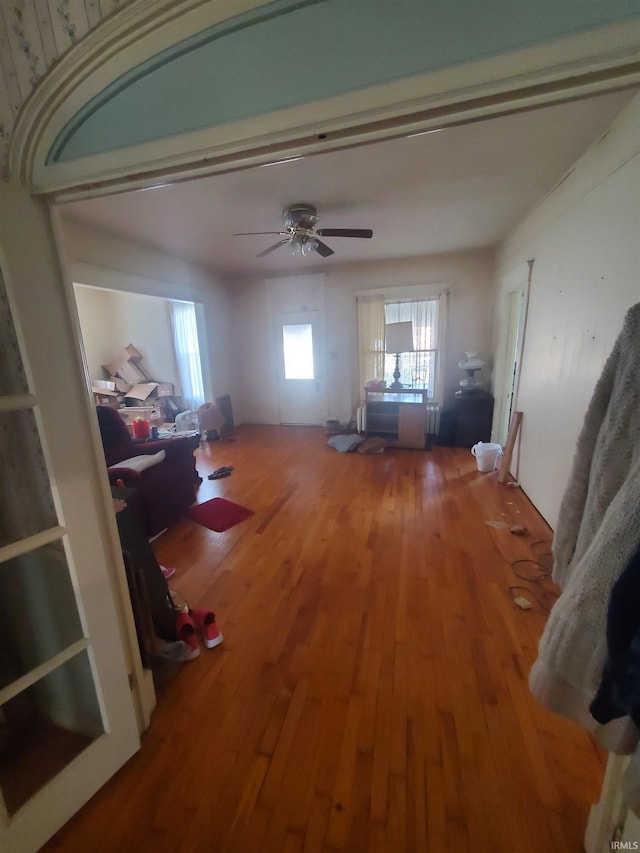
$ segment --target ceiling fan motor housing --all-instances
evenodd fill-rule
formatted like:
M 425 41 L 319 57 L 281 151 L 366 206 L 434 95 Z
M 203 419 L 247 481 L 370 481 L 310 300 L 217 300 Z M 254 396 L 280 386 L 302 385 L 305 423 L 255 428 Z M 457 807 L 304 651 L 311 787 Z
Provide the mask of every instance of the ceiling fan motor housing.
M 294 230 L 298 227 L 309 229 L 313 228 L 319 220 L 315 206 L 303 203 L 291 205 L 283 211 L 284 220 L 286 228 Z

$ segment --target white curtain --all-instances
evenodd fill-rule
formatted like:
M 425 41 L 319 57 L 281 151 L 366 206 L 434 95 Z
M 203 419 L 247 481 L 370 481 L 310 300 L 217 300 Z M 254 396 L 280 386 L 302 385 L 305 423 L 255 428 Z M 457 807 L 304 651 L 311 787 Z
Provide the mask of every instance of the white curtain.
M 440 298 L 429 299 L 403 299 L 395 301 L 388 301 L 385 305 L 385 323 L 412 322 L 414 351 L 401 354 L 399 361 L 400 381 L 405 388 L 413 388 L 428 389 L 430 400 L 438 401 L 440 396 L 441 380 L 439 365 L 444 361 L 441 357 L 440 316 Z M 385 380 L 390 384 L 393 380 L 393 373 L 395 366 L 395 355 L 387 355 L 385 361 Z
M 385 302 L 384 297 L 375 297 L 359 296 L 357 300 L 358 320 L 359 376 L 360 397 L 362 397 L 365 384 L 372 380 L 384 378 L 385 351 L 384 353 Z
M 438 303 L 438 347 L 436 372 L 437 380 L 437 391 L 436 400 L 441 410 L 445 405 L 446 371 L 448 336 L 448 326 L 450 290 L 444 290 L 439 294 Z
M 189 410 L 196 409 L 205 402 L 195 309 L 194 303 L 185 302 L 168 302 L 175 355 L 182 392 L 182 396 L 185 407 Z

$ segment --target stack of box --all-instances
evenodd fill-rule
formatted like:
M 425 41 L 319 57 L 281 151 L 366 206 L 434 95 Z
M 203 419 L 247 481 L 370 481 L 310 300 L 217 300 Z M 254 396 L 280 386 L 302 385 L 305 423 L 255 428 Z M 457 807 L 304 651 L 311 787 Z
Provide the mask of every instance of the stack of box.
M 92 388 L 96 405 L 108 405 L 118 408 L 125 421 L 132 420 L 136 417 L 145 417 L 152 421 L 173 421 L 176 415 L 182 408 L 174 397 L 174 384 L 166 382 L 156 382 L 141 364 L 143 356 L 132 343 L 124 348 L 113 362 L 102 366 L 110 380 L 93 380 Z
M 92 380 L 92 389 L 94 397 L 94 401 L 96 405 L 109 406 L 116 408 L 120 408 L 123 403 L 124 399 L 122 395 L 118 389 L 114 380 L 109 381 L 103 380 Z
M 143 357 L 139 350 L 132 344 L 130 344 L 122 350 L 117 358 L 109 364 L 102 365 L 105 372 L 109 374 L 112 379 L 119 378 L 128 384 L 126 391 L 137 384 L 147 382 L 151 380 L 151 376 L 145 371 L 141 364 Z

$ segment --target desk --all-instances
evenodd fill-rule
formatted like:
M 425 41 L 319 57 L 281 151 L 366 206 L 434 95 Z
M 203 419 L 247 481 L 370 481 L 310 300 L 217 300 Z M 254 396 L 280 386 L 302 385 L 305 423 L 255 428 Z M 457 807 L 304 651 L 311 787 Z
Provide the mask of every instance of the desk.
M 400 447 L 419 449 L 425 449 L 427 425 L 427 409 L 428 389 L 402 389 L 398 391 L 371 389 L 365 389 L 366 423 L 366 436 L 375 435 L 385 437 Z

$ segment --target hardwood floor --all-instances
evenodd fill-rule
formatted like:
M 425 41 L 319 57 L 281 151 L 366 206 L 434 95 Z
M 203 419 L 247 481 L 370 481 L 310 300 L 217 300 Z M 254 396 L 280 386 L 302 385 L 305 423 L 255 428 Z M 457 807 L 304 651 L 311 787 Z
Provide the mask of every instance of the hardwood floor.
M 184 519 L 153 544 L 161 564 L 178 568 L 170 584 L 191 604 L 215 609 L 225 642 L 185 665 L 164 690 L 140 751 L 44 849 L 51 851 L 153 851 L 157 853 L 292 853 L 296 851 L 471 851 L 475 853 L 580 851 L 589 808 L 599 797 L 605 756 L 578 726 L 544 711 L 530 696 L 526 681 L 546 615 L 537 602 L 529 612 L 515 608 L 507 587 L 520 583 L 509 564 L 518 559 L 546 560 L 551 533 L 520 490 L 497 485 L 496 474 L 480 474 L 469 451 L 435 446 L 431 452 L 393 449 L 381 455 L 340 454 L 329 448 L 320 428 L 244 427 L 237 429 L 234 441 L 201 444 L 199 502 L 220 495 L 255 510 L 255 515 L 225 533 L 215 533 Z M 231 477 L 209 482 L 205 475 L 222 465 L 234 465 Z M 524 524 L 530 534 L 518 538 L 508 530 L 512 524 Z M 536 573 L 536 565 L 524 563 L 516 568 Z M 537 592 L 547 606 L 554 599 Z

